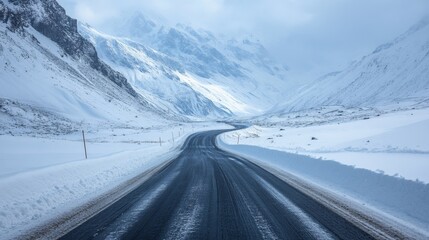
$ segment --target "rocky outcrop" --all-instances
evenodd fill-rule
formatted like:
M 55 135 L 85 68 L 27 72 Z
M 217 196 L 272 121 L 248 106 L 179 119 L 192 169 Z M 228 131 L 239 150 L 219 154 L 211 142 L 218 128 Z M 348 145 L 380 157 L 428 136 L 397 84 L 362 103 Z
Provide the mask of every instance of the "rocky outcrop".
M 67 16 L 65 10 L 54 0 L 0 0 L 0 21 L 7 25 L 8 29 L 15 32 L 23 31 L 30 26 L 59 45 L 63 49 L 65 53 L 82 62 L 86 62 L 93 68 L 135 97 L 139 96 L 130 85 L 125 77 L 120 73 L 115 71 L 99 59 L 95 47 L 78 33 L 77 24 L 77 20 Z

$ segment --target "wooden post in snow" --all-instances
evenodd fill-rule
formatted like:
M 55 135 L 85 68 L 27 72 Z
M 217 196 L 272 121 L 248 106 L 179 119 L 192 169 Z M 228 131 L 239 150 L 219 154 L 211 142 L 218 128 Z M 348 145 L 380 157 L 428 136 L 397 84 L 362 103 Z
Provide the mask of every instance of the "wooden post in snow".
M 87 159 L 87 155 L 86 142 L 85 137 L 84 130 L 82 130 L 82 134 L 84 146 L 85 158 L 86 159 Z
M 161 147 L 162 145 L 161 136 L 160 138 L 159 136 L 159 141 Z
M 240 134 L 238 134 L 237 137 L 237 144 L 239 144 L 240 136 Z

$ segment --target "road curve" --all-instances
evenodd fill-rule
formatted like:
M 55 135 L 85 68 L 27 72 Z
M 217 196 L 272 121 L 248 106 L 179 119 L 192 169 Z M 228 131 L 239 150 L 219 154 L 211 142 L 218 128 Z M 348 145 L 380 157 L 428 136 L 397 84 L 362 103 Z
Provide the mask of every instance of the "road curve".
M 133 191 L 74 229 L 61 238 L 64 239 L 373 239 L 370 235 L 318 202 L 299 191 L 265 170 L 245 159 L 220 150 L 215 143 L 215 137 L 223 131 L 209 131 L 192 135 L 187 139 L 179 156 L 156 174 Z

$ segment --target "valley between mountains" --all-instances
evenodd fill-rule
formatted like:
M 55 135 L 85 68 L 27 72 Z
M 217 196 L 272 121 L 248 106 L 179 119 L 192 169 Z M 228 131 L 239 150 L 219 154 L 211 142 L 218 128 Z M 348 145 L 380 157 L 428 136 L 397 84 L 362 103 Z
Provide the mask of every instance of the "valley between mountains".
M 403 33 L 355 60 L 345 67 L 312 79 L 297 78 L 294 70 L 274 58 L 264 43 L 253 36 L 228 36 L 182 23 L 170 24 L 155 20 L 138 11 L 123 17 L 108 29 L 99 29 L 69 15 L 62 6 L 63 0 L 0 0 L 0 239 L 9 239 L 319 239 L 429 239 L 429 140 L 429 17 L 422 18 Z

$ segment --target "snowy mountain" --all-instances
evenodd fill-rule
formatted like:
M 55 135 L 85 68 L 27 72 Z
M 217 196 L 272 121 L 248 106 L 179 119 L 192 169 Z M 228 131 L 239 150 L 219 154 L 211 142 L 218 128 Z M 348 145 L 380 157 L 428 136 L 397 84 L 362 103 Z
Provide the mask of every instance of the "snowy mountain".
M 175 65 L 180 65 L 167 56 L 130 40 L 113 37 L 102 33 L 86 25 L 79 25 L 80 32 L 98 48 L 97 51 L 104 60 L 111 66 L 125 75 L 135 90 L 150 100 L 156 106 L 167 111 L 171 110 L 176 113 L 191 116 L 214 118 L 229 116 L 230 114 L 229 110 L 217 107 L 213 102 L 194 90 L 187 84 L 178 80 L 178 78 L 171 72 L 167 72 L 164 66 Z
M 96 50 L 92 44 L 81 36 L 77 30 L 77 21 L 67 16 L 63 8 L 54 0 L 32 0 L 28 1 L 0 0 L 0 129 L 12 129 L 14 126 L 21 131 L 25 131 L 24 126 L 29 127 L 33 126 L 38 131 L 72 131 L 76 123 L 130 122 L 144 115 L 147 125 L 162 122 L 160 115 L 164 116 L 169 113 L 160 110 L 151 104 L 134 90 L 123 75 L 113 70 L 109 66 L 99 59 Z
M 425 18 L 406 32 L 391 42 L 381 45 L 370 54 L 357 61 L 344 70 L 339 72 L 330 73 L 313 82 L 296 90 L 290 99 L 275 107 L 271 112 L 287 112 L 293 110 L 299 110 L 326 105 L 341 105 L 347 107 L 364 107 L 381 106 L 395 104 L 399 102 L 404 102 L 415 103 L 424 102 L 429 100 L 429 18 Z
M 202 30 L 196 30 L 188 26 L 178 25 L 171 27 L 160 25 L 146 18 L 141 13 L 136 13 L 122 24 L 110 36 L 83 24 L 79 26 L 79 31 L 96 46 L 101 58 L 115 69 L 126 76 L 136 91 L 150 95 L 162 102 L 173 105 L 179 113 L 199 116 L 211 113 L 218 115 L 226 114 L 246 115 L 259 113 L 265 111 L 273 106 L 291 83 L 285 82 L 286 69 L 275 64 L 270 58 L 267 52 L 260 43 L 247 39 L 239 40 L 226 40 L 216 37 L 212 33 Z

